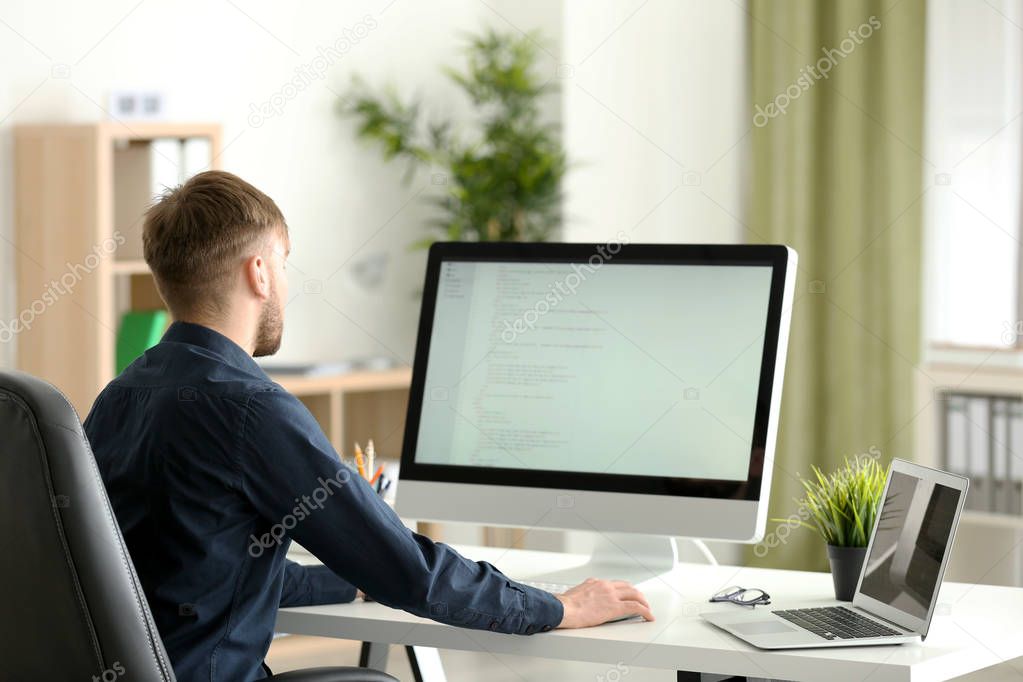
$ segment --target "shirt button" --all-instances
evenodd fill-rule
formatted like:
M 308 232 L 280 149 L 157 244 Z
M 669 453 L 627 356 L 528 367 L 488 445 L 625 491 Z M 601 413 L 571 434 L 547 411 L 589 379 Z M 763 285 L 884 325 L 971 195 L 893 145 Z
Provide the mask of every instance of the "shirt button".
M 499 626 L 499 622 L 495 620 L 490 623 L 489 628 L 492 632 L 497 630 Z
M 551 630 L 553 626 L 549 625 L 545 625 L 541 628 L 543 632 L 547 632 Z
M 526 627 L 525 632 L 528 635 L 530 635 L 537 631 L 535 626 L 531 624 Z

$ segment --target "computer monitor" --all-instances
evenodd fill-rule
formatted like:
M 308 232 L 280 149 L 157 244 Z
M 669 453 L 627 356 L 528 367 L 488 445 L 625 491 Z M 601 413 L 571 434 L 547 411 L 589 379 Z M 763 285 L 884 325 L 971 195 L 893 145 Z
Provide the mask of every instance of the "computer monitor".
M 765 527 L 797 259 L 793 249 L 776 245 L 646 245 L 614 243 L 603 244 L 501 243 L 436 243 L 429 251 L 405 433 L 396 509 L 409 518 L 511 526 L 718 539 L 743 542 L 759 541 Z

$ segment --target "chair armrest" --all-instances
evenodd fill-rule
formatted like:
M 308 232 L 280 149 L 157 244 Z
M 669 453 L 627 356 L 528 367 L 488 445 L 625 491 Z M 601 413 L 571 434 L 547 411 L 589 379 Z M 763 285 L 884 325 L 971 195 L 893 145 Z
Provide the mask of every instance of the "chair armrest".
M 348 667 L 321 667 L 285 672 L 273 675 L 266 680 L 274 682 L 399 682 L 396 678 L 382 672 L 366 668 Z

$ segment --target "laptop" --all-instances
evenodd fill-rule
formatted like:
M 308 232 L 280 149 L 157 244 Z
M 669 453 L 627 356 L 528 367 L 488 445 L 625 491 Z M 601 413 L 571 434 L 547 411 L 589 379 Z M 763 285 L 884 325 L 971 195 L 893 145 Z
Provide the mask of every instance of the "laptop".
M 900 460 L 894 460 L 882 496 L 883 504 L 871 536 L 853 602 L 824 603 L 813 607 L 769 610 L 736 606 L 730 609 L 700 614 L 705 620 L 758 648 L 777 649 L 859 646 L 919 642 L 926 637 L 964 503 L 969 482 L 967 478 Z

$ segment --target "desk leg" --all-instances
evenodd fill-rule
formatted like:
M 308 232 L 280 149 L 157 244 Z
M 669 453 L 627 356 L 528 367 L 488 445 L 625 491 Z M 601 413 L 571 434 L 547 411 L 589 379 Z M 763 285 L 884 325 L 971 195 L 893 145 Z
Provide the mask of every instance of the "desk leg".
M 406 646 L 405 648 L 409 663 L 415 682 L 446 682 L 446 677 L 438 650 L 434 648 L 418 646 Z M 386 672 L 390 647 L 388 643 L 363 642 L 360 653 L 359 667 L 368 668 Z
M 416 646 L 406 646 L 406 651 L 415 682 L 446 682 L 446 677 L 438 650 L 430 647 Z
M 363 642 L 360 653 L 359 663 L 359 667 L 377 670 L 382 672 L 386 672 L 388 661 L 390 645 L 386 643 L 370 642 Z

